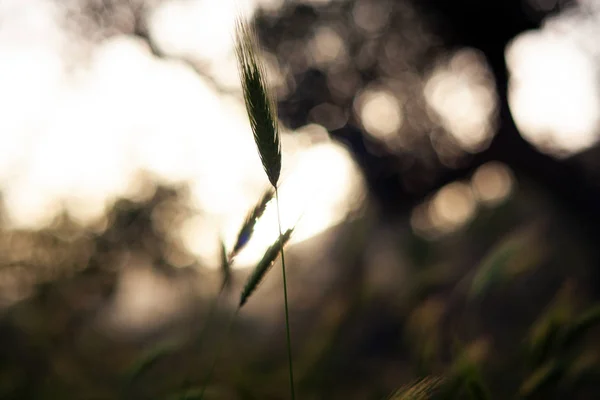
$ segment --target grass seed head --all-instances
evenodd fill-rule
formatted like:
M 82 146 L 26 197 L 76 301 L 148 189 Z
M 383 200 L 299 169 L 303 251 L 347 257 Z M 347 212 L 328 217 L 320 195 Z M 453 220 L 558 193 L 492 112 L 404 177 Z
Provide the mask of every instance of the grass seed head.
M 236 53 L 240 77 L 246 109 L 249 117 L 251 127 L 263 167 L 271 184 L 276 187 L 279 179 L 281 168 L 281 146 L 278 127 L 275 102 L 269 91 L 266 79 L 266 70 L 259 57 L 259 48 L 257 42 L 256 35 L 247 22 L 238 19 L 236 26 Z

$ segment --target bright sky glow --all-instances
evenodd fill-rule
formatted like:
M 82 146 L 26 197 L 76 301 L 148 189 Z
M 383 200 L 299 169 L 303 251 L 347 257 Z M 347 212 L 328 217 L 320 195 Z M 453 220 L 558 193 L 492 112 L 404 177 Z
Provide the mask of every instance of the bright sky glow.
M 10 14 L 14 19 L 0 28 L 0 136 L 0 182 L 5 192 L 5 200 L 10 221 L 16 227 L 39 227 L 48 224 L 63 204 L 82 223 L 89 223 L 101 217 L 106 208 L 115 197 L 133 194 L 138 170 L 147 170 L 166 182 L 187 181 L 191 187 L 193 205 L 206 212 L 205 216 L 193 218 L 184 224 L 180 236 L 189 249 L 209 266 L 218 266 L 218 238 L 222 233 L 231 244 L 244 216 L 261 194 L 267 182 L 258 157 L 243 107 L 235 99 L 218 96 L 203 79 L 183 63 L 160 60 L 152 56 L 145 44 L 127 36 L 115 36 L 93 49 L 89 63 L 73 71 L 66 71 L 62 44 L 64 35 L 54 19 L 51 7 L 43 0 L 36 0 L 27 4 L 12 0 Z M 325 131 L 315 140 L 283 136 L 284 166 L 281 196 L 284 225 L 299 224 L 293 240 L 303 240 L 338 222 L 364 194 L 359 171 L 346 150 L 330 142 Z M 165 52 L 216 63 L 232 61 L 232 26 L 236 9 L 233 1 L 214 6 L 208 1 L 175 1 L 166 2 L 151 15 L 151 32 Z M 270 207 L 256 231 L 255 241 L 241 256 L 237 266 L 250 266 L 277 236 L 274 207 Z M 227 80 L 235 81 L 238 72 L 229 67 Z M 322 127 L 315 125 L 309 129 L 323 131 Z

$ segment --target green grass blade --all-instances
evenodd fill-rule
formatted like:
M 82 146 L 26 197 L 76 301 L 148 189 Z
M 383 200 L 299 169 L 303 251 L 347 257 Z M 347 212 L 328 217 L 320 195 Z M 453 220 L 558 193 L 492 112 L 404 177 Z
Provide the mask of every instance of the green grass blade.
M 560 322 L 556 320 L 550 319 L 544 325 L 540 325 L 531 335 L 528 352 L 530 365 L 535 366 L 541 365 L 551 357 L 555 347 L 557 338 L 561 330 L 562 326 Z
M 466 388 L 470 398 L 473 400 L 490 400 L 490 395 L 488 390 L 480 379 L 470 379 L 465 382 Z
M 221 238 L 220 243 L 220 252 L 221 264 L 222 282 L 220 292 L 228 288 L 230 284 L 231 276 L 231 265 L 230 258 L 228 257 L 226 248 L 223 240 Z
M 528 364 L 532 367 L 538 367 L 550 360 L 556 353 L 560 346 L 560 341 L 565 330 L 572 318 L 573 310 L 573 287 L 568 281 L 557 293 L 554 298 L 543 313 L 534 323 L 530 329 L 525 342 Z
M 272 265 L 279 255 L 282 248 L 289 240 L 293 231 L 293 228 L 287 230 L 284 234 L 280 235 L 276 241 L 268 248 L 261 259 L 253 270 L 247 281 L 241 294 L 239 307 L 242 307 L 247 301 L 249 297 L 255 290 L 261 282 Z
M 537 395 L 546 390 L 560 379 L 564 370 L 563 365 L 556 360 L 552 360 L 534 371 L 522 384 L 519 390 L 519 395 L 526 398 L 530 398 L 535 395 Z
M 124 390 L 128 391 L 133 385 L 137 382 L 152 368 L 157 364 L 176 351 L 178 347 L 175 343 L 167 343 L 158 345 L 152 348 L 136 360 L 130 367 L 125 374 L 125 385 Z
M 543 258 L 543 253 L 538 234 L 538 230 L 534 227 L 521 230 L 512 233 L 494 246 L 490 250 L 476 269 L 469 292 L 470 299 L 474 300 L 482 297 L 490 290 L 506 282 L 532 270 L 539 265 Z
M 591 328 L 600 323 L 600 305 L 592 307 L 586 311 L 565 329 L 560 342 L 561 350 L 566 350 L 581 339 Z

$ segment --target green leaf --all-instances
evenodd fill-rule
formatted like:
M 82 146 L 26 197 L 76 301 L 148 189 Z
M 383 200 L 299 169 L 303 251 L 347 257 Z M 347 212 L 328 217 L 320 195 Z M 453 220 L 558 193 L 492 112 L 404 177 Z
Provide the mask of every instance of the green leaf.
M 533 325 L 527 339 L 527 349 L 530 365 L 536 367 L 549 360 L 555 353 L 559 345 L 560 338 L 571 317 L 573 310 L 572 300 L 573 294 L 573 286 L 570 282 L 566 282 L 543 313 Z

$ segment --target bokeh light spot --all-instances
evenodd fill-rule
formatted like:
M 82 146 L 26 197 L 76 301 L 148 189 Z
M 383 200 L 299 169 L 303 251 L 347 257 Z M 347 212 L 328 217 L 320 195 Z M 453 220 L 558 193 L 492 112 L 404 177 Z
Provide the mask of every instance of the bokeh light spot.
M 482 150 L 490 141 L 494 133 L 497 100 L 492 75 L 488 68 L 484 57 L 473 49 L 464 49 L 457 52 L 446 62 L 442 62 L 435 68 L 424 87 L 425 97 L 429 106 L 444 127 L 452 136 L 455 141 L 466 151 L 475 152 Z
M 473 175 L 471 182 L 474 192 L 477 196 L 478 200 L 487 205 L 495 205 L 501 202 L 508 197 L 512 190 L 514 183 L 512 173 L 506 165 L 498 162 L 490 162 L 479 167 Z
M 358 95 L 355 101 L 355 111 L 359 116 L 362 123 L 367 132 L 376 138 L 385 141 L 390 139 L 396 136 L 403 122 L 403 114 L 397 97 L 389 91 L 385 90 L 367 89 Z
M 345 44 L 339 34 L 333 29 L 329 27 L 322 27 L 317 29 L 309 46 L 314 61 L 317 66 L 325 67 L 333 63 L 337 60 L 346 56 L 347 56 Z
M 569 155 L 589 147 L 597 140 L 597 131 L 600 115 L 600 101 L 597 89 L 597 72 L 593 67 L 591 61 L 575 42 L 561 34 L 542 31 L 535 31 L 520 35 L 508 47 L 506 53 L 507 64 L 511 75 L 509 90 L 509 99 L 512 113 L 518 127 L 524 138 L 543 151 L 557 155 Z
M 433 199 L 430 207 L 431 219 L 438 230 L 448 232 L 455 230 L 464 224 L 473 217 L 476 209 L 476 202 L 471 189 L 469 185 L 461 182 L 455 182 L 445 186 L 437 192 Z
M 352 12 L 356 25 L 365 31 L 372 33 L 381 30 L 385 25 L 387 23 L 389 14 L 388 9 L 389 5 L 384 2 L 378 2 L 359 0 L 354 5 Z
M 445 235 L 456 231 L 473 219 L 477 210 L 477 199 L 470 185 L 463 182 L 453 182 L 445 186 L 436 192 L 431 198 L 416 206 L 411 212 L 410 223 L 413 230 L 416 234 L 428 239 L 437 239 Z
M 322 103 L 310 110 L 308 117 L 309 121 L 322 125 L 328 130 L 334 130 L 343 127 L 346 123 L 348 119 L 342 108 L 334 104 L 328 103 Z

